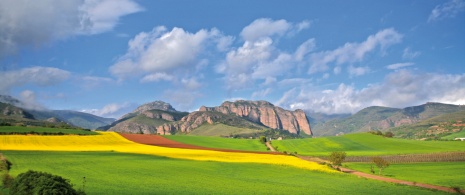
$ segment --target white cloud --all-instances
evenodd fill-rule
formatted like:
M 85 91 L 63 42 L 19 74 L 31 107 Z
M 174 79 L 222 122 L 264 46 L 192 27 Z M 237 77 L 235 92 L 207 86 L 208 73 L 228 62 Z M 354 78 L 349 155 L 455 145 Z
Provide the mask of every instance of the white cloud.
M 350 76 L 351 77 L 356 76 L 360 76 L 366 74 L 370 71 L 369 67 L 357 67 L 350 65 L 348 68 L 348 72 Z
M 303 21 L 297 24 L 293 24 L 282 19 L 280 20 L 273 20 L 269 18 L 259 18 L 254 21 L 250 24 L 248 26 L 244 27 L 240 34 L 244 41 L 253 42 L 258 41 L 263 38 L 267 38 L 275 36 L 281 37 L 287 34 L 291 35 L 299 32 L 310 27 L 310 21 Z
M 37 110 L 44 110 L 45 108 L 37 102 L 36 98 L 36 94 L 33 91 L 29 90 L 25 90 L 20 93 L 20 95 L 21 105 L 19 105 L 20 107 L 28 109 Z
M 216 47 L 227 47 L 227 43 L 221 38 L 225 38 L 216 30 L 209 31 L 202 29 L 195 33 L 186 32 L 181 28 L 174 28 L 169 32 L 164 26 L 155 27 L 151 32 L 141 32 L 128 42 L 128 52 L 120 58 L 115 64 L 110 67 L 110 72 L 121 79 L 131 76 L 143 74 L 147 76 L 142 79 L 142 81 L 173 80 L 162 73 L 168 74 L 171 71 L 193 67 L 193 65 L 202 61 L 199 57 L 207 46 L 211 43 L 217 43 Z
M 86 0 L 79 8 L 84 14 L 81 20 L 81 25 L 87 22 L 88 24 L 83 26 L 80 33 L 89 34 L 96 34 L 112 30 L 118 23 L 120 17 L 134 13 L 140 12 L 144 9 L 136 3 L 130 0 Z
M 0 93 L 8 94 L 10 89 L 16 87 L 21 86 L 26 84 L 30 84 L 40 86 L 48 86 L 56 84 L 64 81 L 69 78 L 70 74 L 68 71 L 63 70 L 56 68 L 46 67 L 42 67 L 36 66 L 38 67 L 25 68 L 18 70 L 10 71 L 6 71 L 0 72 L 0 78 L 2 78 L 2 82 L 0 82 Z
M 146 82 L 152 82 L 165 81 L 171 81 L 175 79 L 172 75 L 167 74 L 163 72 L 156 72 L 158 73 L 151 74 L 144 76 L 141 80 L 141 82 L 145 83 Z
M 393 70 L 394 70 L 410 66 L 414 65 L 415 64 L 411 62 L 407 62 L 405 63 L 399 63 L 391 64 L 385 67 L 388 69 Z
M 409 49 L 408 47 L 404 49 L 403 52 L 402 58 L 405 59 L 413 59 L 421 55 L 421 52 L 417 51 L 411 51 L 410 48 Z
M 0 4 L 0 58 L 13 54 L 23 47 L 37 47 L 48 42 L 67 38 L 71 36 L 82 34 L 93 34 L 100 33 L 111 30 L 117 24 L 120 17 L 132 13 L 142 10 L 137 4 L 130 0 L 120 0 L 116 1 L 108 0 L 90 0 L 86 1 L 78 0 L 44 0 L 40 1 L 18 0 L 2 0 Z
M 103 107 L 99 109 L 85 109 L 80 111 L 103 117 L 116 118 L 118 118 L 125 114 L 130 112 L 138 106 L 134 103 L 130 103 L 127 102 L 123 103 L 113 103 L 106 105 Z
M 93 89 L 99 87 L 104 84 L 114 83 L 115 81 L 114 79 L 105 77 L 88 76 L 84 76 L 76 79 L 81 86 L 85 89 Z
M 252 99 L 258 99 L 265 98 L 273 91 L 272 88 L 265 88 L 267 89 L 263 89 L 252 93 Z
M 465 10 L 465 1 L 463 0 L 451 0 L 447 2 L 437 6 L 432 10 L 430 16 L 429 14 L 428 22 L 438 21 L 443 19 L 456 17 L 456 15 Z
M 374 35 L 370 35 L 364 42 L 358 43 L 347 43 L 340 47 L 334 50 L 315 53 L 310 54 L 310 61 L 311 65 L 308 72 L 311 74 L 325 71 L 329 68 L 329 64 L 333 63 L 337 65 L 341 65 L 347 63 L 352 63 L 362 61 L 365 55 L 379 47 L 382 52 L 388 47 L 394 44 L 401 42 L 403 36 L 394 30 L 395 29 L 390 28 L 389 29 L 385 29 L 378 32 Z
M 243 45 L 236 49 L 230 50 L 226 55 L 226 59 L 215 68 L 217 72 L 225 75 L 224 79 L 229 90 L 243 89 L 253 87 L 256 80 L 262 80 L 270 78 L 274 78 L 288 74 L 292 74 L 291 71 L 295 66 L 295 62 L 301 59 L 306 54 L 312 51 L 314 47 L 314 40 L 310 39 L 304 43 L 292 54 L 279 50 L 275 45 L 274 40 L 300 31 L 309 27 L 311 23 L 304 21 L 298 24 L 293 24 L 283 20 L 273 20 L 266 18 L 262 18 L 256 20 L 242 30 L 241 35 L 244 41 Z
M 404 107 L 422 104 L 428 102 L 438 102 L 456 104 L 465 104 L 465 74 L 457 75 L 429 73 L 417 73 L 406 70 L 399 70 L 386 76 L 382 83 L 374 84 L 370 84 L 364 88 L 358 89 L 351 85 L 341 84 L 335 89 L 316 90 L 312 87 L 301 87 L 292 89 L 285 93 L 279 101 L 279 105 L 289 107 L 292 105 L 296 108 L 311 110 L 330 114 L 337 113 L 353 113 L 358 111 L 363 108 L 370 106 L 382 106 L 403 108 Z

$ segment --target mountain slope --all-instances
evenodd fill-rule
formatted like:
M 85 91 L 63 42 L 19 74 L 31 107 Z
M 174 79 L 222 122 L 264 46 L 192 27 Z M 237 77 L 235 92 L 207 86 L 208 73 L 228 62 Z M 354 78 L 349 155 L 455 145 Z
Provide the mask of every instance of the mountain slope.
M 76 111 L 64 110 L 47 110 L 42 108 L 40 109 L 31 109 L 24 103 L 10 96 L 0 95 L 0 102 L 1 102 L 20 108 L 24 112 L 31 115 L 25 118 L 35 119 L 39 121 L 47 121 L 45 120 L 60 122 L 64 122 L 76 126 L 87 129 L 95 129 L 101 126 L 107 125 L 112 123 L 115 119 L 101 117 L 86 113 Z
M 313 128 L 315 135 L 320 136 L 334 135 L 343 133 L 362 132 L 373 130 L 386 130 L 390 128 L 397 127 L 404 125 L 414 124 L 433 117 L 460 111 L 465 110 L 464 106 L 436 103 L 427 103 L 419 106 L 407 107 L 403 109 L 380 107 L 375 106 L 366 108 L 346 118 L 340 119 L 336 119 L 317 124 Z

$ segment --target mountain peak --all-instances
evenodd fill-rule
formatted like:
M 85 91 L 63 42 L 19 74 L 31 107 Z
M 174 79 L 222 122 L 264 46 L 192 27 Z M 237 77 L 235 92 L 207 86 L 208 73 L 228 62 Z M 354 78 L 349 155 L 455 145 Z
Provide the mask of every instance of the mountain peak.
M 141 113 L 145 111 L 152 110 L 156 110 L 154 109 L 160 110 L 173 112 L 177 112 L 170 104 L 162 101 L 157 100 L 157 101 L 147 103 L 140 106 L 132 112 L 135 113 Z

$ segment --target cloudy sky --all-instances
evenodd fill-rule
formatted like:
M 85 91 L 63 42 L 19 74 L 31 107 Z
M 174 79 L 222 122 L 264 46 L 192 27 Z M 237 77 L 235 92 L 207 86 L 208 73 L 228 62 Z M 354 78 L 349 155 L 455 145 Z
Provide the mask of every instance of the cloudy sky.
M 177 110 L 194 111 L 202 105 L 215 106 L 226 100 L 246 99 L 255 100 L 266 100 L 288 109 L 301 109 L 326 113 L 353 113 L 367 106 L 405 107 L 422 104 L 430 101 L 465 105 L 465 0 L 397 0 L 373 1 L 367 0 L 345 1 L 289 1 L 267 0 L 245 1 L 170 0 L 152 1 L 114 0 L 0 0 L 0 94 L 9 95 L 30 103 L 52 109 L 67 109 L 88 112 L 102 116 L 117 117 L 146 102 L 162 100 L 172 104 Z

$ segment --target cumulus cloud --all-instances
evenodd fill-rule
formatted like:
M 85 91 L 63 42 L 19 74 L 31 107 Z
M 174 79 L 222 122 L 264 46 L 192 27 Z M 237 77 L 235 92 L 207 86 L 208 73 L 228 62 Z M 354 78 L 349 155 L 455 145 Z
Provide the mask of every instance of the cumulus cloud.
M 64 39 L 71 36 L 82 34 L 93 34 L 105 32 L 111 30 L 118 22 L 119 18 L 125 15 L 137 12 L 143 9 L 131 0 L 66 0 L 67 1 L 55 0 L 32 1 L 26 0 L 2 0 L 0 4 L 0 57 L 4 57 L 13 54 L 23 47 L 37 47 L 54 40 Z
M 361 67 L 363 66 L 357 67 L 350 65 L 348 68 L 348 72 L 350 77 L 359 76 L 369 73 L 370 69 L 369 67 L 365 66 Z
M 110 67 L 110 72 L 121 79 L 136 75 L 145 75 L 141 81 L 144 82 L 166 80 L 172 80 L 173 78 L 169 76 L 169 72 L 180 69 L 191 68 L 195 69 L 192 64 L 199 64 L 203 66 L 205 65 L 199 62 L 205 62 L 200 57 L 205 48 L 212 45 L 222 49 L 228 47 L 228 38 L 215 29 L 209 30 L 202 29 L 195 33 L 188 32 L 181 28 L 174 28 L 169 32 L 164 26 L 159 26 L 148 32 L 141 32 L 129 41 L 127 53 L 120 57 L 116 63 Z
M 334 50 L 326 51 L 319 52 L 310 54 L 309 60 L 311 65 L 308 72 L 311 74 L 326 71 L 329 67 L 330 64 L 342 65 L 342 64 L 358 62 L 362 61 L 367 53 L 371 52 L 379 47 L 382 52 L 388 47 L 394 44 L 401 42 L 403 36 L 390 27 L 389 29 L 385 29 L 378 32 L 374 35 L 370 35 L 364 42 L 358 43 L 347 43 L 340 47 Z
M 84 109 L 80 111 L 103 117 L 114 118 L 118 118 L 125 114 L 130 112 L 138 106 L 134 103 L 130 103 L 127 102 L 123 103 L 113 103 L 106 105 L 103 107 L 99 109 Z
M 365 107 L 372 106 L 382 106 L 403 108 L 404 107 L 422 104 L 428 102 L 438 102 L 456 104 L 465 104 L 465 74 L 458 75 L 429 73 L 417 73 L 406 70 L 398 70 L 386 76 L 382 83 L 375 84 L 371 84 L 362 89 L 356 89 L 353 85 L 341 84 L 336 88 L 332 89 L 316 90 L 312 88 L 301 87 L 292 89 L 285 93 L 278 102 L 281 106 L 298 108 L 331 114 L 338 113 L 354 113 Z
M 385 67 L 388 69 L 393 70 L 394 70 L 410 66 L 414 65 L 415 64 L 411 62 L 407 62 L 405 63 L 399 63 L 391 64 Z
M 284 20 L 274 20 L 266 18 L 262 18 L 254 21 L 242 30 L 241 35 L 244 41 L 243 45 L 236 49 L 230 50 L 226 55 L 226 59 L 215 68 L 217 72 L 225 75 L 225 80 L 228 89 L 233 90 L 251 87 L 251 84 L 260 79 L 267 79 L 271 77 L 275 78 L 289 72 L 293 67 L 296 60 L 312 50 L 314 46 L 314 40 L 308 40 L 299 47 L 294 54 L 279 50 L 274 44 L 274 40 L 286 35 L 289 35 L 309 27 L 310 23 L 306 21 L 296 24 L 291 23 Z
M 447 2 L 440 5 L 438 5 L 432 10 L 430 16 L 429 14 L 428 22 L 432 22 L 442 20 L 448 18 L 452 18 L 454 17 L 461 12 L 465 10 L 465 1 L 463 0 L 451 0 Z
M 64 81 L 69 78 L 70 74 L 68 71 L 63 70 L 56 68 L 48 67 L 44 67 L 36 66 L 38 67 L 25 68 L 18 70 L 0 72 L 0 78 L 2 78 L 2 82 L 0 82 L 0 93 L 4 94 L 8 94 L 10 90 L 15 87 L 22 86 L 28 84 L 40 86 L 48 86 L 56 84 Z

